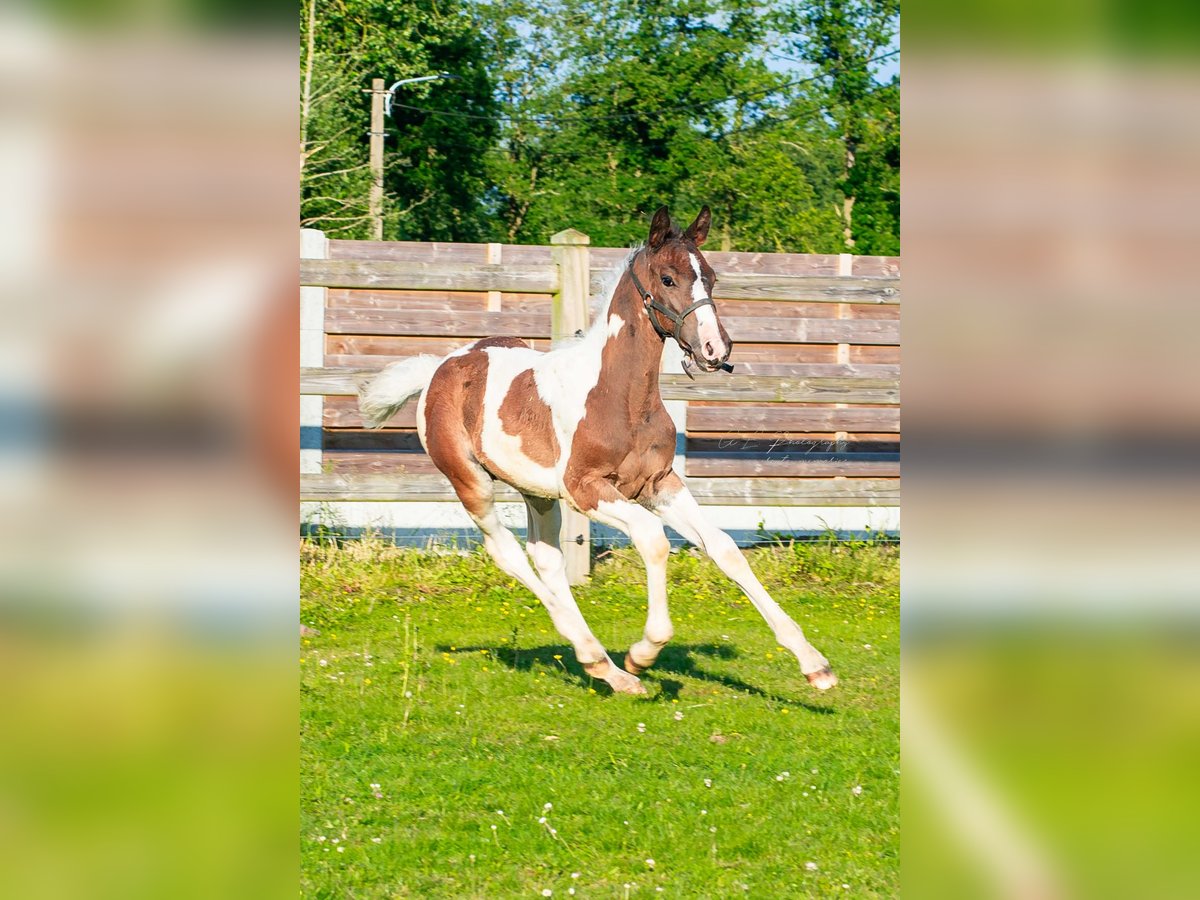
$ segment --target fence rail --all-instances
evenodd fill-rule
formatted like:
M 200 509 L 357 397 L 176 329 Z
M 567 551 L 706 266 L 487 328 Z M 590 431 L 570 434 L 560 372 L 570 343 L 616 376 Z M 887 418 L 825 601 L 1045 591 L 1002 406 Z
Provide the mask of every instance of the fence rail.
M 797 480 L 793 478 L 688 478 L 688 487 L 700 503 L 741 506 L 895 506 L 899 500 L 899 486 L 896 480 L 844 479 L 830 478 Z M 379 474 L 301 474 L 301 501 L 456 501 L 457 497 L 448 481 L 441 474 L 415 473 L 400 476 Z M 498 481 L 495 496 L 499 501 L 521 501 L 521 494 Z
M 660 374 L 660 388 L 664 400 L 778 403 L 830 403 L 899 405 L 899 379 L 877 379 L 833 376 L 805 378 L 727 374 L 705 375 L 699 373 L 693 381 L 684 374 Z M 300 369 L 300 394 L 305 395 L 334 396 L 356 396 L 358 379 L 367 378 L 378 373 L 379 368 L 329 368 L 309 367 Z

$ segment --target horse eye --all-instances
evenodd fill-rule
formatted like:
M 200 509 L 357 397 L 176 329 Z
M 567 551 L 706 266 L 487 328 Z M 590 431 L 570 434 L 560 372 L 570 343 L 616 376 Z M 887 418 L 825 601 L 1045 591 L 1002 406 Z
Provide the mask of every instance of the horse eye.
M 669 276 L 665 275 L 661 277 L 662 284 L 669 287 L 674 285 L 673 279 Z

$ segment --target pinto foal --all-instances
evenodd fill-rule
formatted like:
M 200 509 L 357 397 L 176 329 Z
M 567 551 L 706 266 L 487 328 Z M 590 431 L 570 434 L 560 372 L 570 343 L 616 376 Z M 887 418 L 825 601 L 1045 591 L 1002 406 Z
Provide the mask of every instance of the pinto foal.
M 710 372 L 722 367 L 733 348 L 711 301 L 714 273 L 700 253 L 712 219 L 706 206 L 683 233 L 673 226 L 665 206 L 654 214 L 646 247 L 632 253 L 604 311 L 582 339 L 543 354 L 516 338 L 487 338 L 442 357 L 422 356 L 391 364 L 362 391 L 359 405 L 368 421 L 377 428 L 419 393 L 416 420 L 420 441 L 483 533 L 485 546 L 500 568 L 535 593 L 587 672 L 622 693 L 646 693 L 637 675 L 653 664 L 673 633 L 667 602 L 666 570 L 669 548 L 663 522 L 706 553 L 743 590 L 774 631 L 777 642 L 795 654 L 808 681 L 822 691 L 837 683 L 826 659 L 764 589 L 731 538 L 707 521 L 679 474 L 672 469 L 677 431 L 659 395 L 659 370 L 666 337 L 672 337 L 697 367 Z M 572 596 L 559 543 L 560 498 L 592 519 L 626 532 L 645 561 L 648 584 L 648 616 L 642 639 L 633 645 L 619 668 L 592 633 Z M 528 512 L 528 559 L 515 535 L 501 523 L 493 503 L 493 482 L 498 478 L 523 494 Z

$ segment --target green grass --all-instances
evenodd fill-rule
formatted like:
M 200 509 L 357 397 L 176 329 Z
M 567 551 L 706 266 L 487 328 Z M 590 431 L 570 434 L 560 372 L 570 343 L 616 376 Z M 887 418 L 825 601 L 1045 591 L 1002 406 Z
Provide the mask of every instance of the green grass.
M 575 897 L 889 897 L 898 895 L 899 645 L 897 551 L 880 545 L 796 545 L 751 551 L 751 563 L 766 586 L 831 661 L 842 683 L 826 695 L 813 691 L 746 598 L 707 561 L 688 551 L 672 554 L 668 576 L 676 637 L 644 678 L 649 698 L 615 695 L 586 676 L 533 597 L 479 554 L 464 556 L 413 551 L 367 542 L 338 547 L 302 546 L 302 620 L 322 633 L 302 641 L 302 891 L 308 897 L 541 897 L 544 890 Z M 602 558 L 576 597 L 594 632 L 616 661 L 640 635 L 645 613 L 644 573 L 634 552 L 622 549 Z

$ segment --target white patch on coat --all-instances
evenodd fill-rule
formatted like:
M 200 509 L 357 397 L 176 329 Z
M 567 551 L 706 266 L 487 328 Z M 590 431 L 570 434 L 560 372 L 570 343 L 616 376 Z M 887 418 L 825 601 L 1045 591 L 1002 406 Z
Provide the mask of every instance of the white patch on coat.
M 589 393 L 599 380 L 603 348 L 609 338 L 608 318 L 599 318 L 582 339 L 551 351 L 543 356 L 534 368 L 534 376 L 539 395 L 550 407 L 561 451 L 558 469 L 560 478 L 564 474 L 575 432 L 586 411 L 586 401 Z
M 531 349 L 519 348 L 489 347 L 484 350 L 488 357 L 487 377 L 483 405 L 481 443 L 483 452 L 504 474 L 513 486 L 525 492 L 547 497 L 557 497 L 559 493 L 559 480 L 555 467 L 543 466 L 529 458 L 522 450 L 522 438 L 504 432 L 499 411 L 515 377 L 523 371 L 533 368 L 547 356 Z
M 625 321 L 618 315 L 614 313 L 609 316 L 608 321 L 608 335 L 615 338 L 620 332 L 625 325 Z
M 716 359 L 722 357 L 727 349 L 721 337 L 717 317 L 713 306 L 706 305 L 697 309 L 694 314 L 696 316 L 700 346 L 697 350 L 702 350 L 706 343 L 711 343 L 715 353 Z M 710 298 L 703 281 L 701 268 L 696 254 L 689 253 L 689 257 L 695 276 L 692 288 L 692 294 L 693 302 L 699 302 Z

